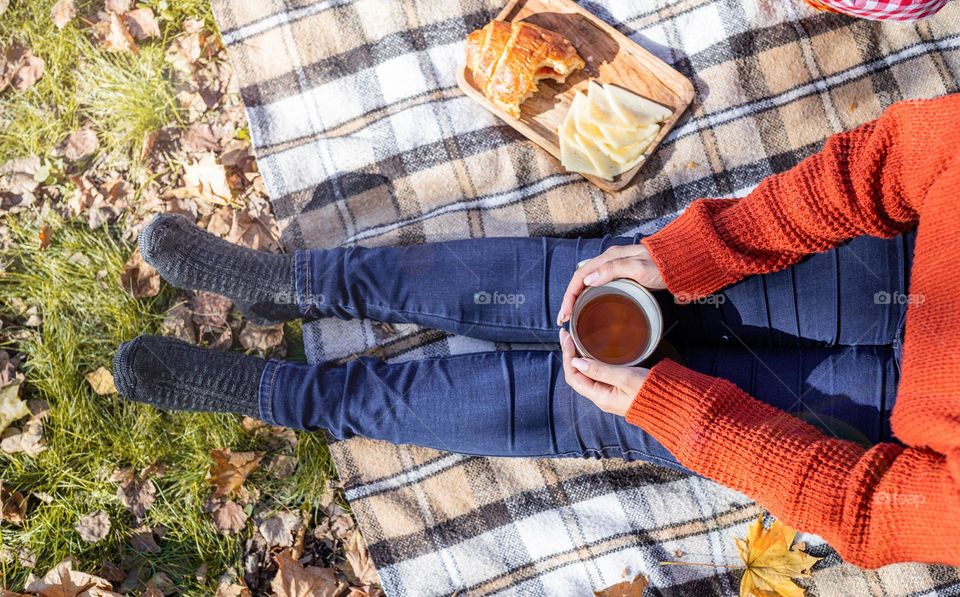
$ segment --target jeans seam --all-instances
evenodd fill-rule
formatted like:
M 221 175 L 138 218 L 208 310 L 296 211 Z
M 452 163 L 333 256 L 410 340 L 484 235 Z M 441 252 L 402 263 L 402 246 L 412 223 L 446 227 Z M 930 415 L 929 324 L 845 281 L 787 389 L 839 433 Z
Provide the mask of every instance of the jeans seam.
M 378 303 L 366 302 L 365 305 L 384 310 L 406 315 L 419 315 L 431 317 L 473 326 L 498 327 L 514 330 L 520 330 L 543 331 L 548 332 L 556 329 L 551 326 L 544 327 L 538 326 L 531 326 L 515 325 L 477 321 L 470 321 L 458 319 L 454 317 L 404 309 L 397 309 L 388 307 Z M 357 308 L 341 305 L 341 308 L 357 312 Z

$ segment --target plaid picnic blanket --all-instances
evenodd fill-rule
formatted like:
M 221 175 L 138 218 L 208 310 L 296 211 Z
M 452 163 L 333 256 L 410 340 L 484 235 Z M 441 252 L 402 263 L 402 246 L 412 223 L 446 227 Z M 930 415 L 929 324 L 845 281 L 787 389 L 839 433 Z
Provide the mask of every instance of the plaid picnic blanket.
M 504 0 L 214 0 L 214 9 L 238 75 L 260 165 L 289 248 L 420 243 L 468 237 L 520 235 L 597 235 L 656 230 L 697 196 L 739 196 L 771 173 L 785 170 L 819 148 L 826 137 L 874 118 L 893 101 L 955 93 L 960 72 L 960 2 L 950 2 L 935 18 L 915 24 L 882 24 L 815 12 L 799 0 L 584 0 L 583 5 L 691 78 L 698 94 L 691 110 L 640 173 L 641 182 L 619 194 L 603 194 L 460 94 L 454 81 L 465 36 L 497 14 Z M 657 595 L 729 595 L 736 592 L 740 574 L 720 568 L 661 566 L 659 561 L 680 559 L 737 564 L 733 540 L 762 509 L 743 496 L 703 479 L 686 477 L 651 465 L 607 461 L 487 459 L 356 439 L 332 444 L 333 456 L 388 593 L 399 597 L 456 594 L 574 595 L 617 583 L 626 575 L 647 574 Z M 310 360 L 343 359 L 360 352 L 397 360 L 510 348 L 409 326 L 390 326 L 368 321 L 322 320 L 303 328 Z M 960 595 L 960 577 L 954 568 L 904 564 L 867 572 L 845 564 L 826 546 L 809 537 L 811 551 L 827 556 L 808 583 L 808 595 Z

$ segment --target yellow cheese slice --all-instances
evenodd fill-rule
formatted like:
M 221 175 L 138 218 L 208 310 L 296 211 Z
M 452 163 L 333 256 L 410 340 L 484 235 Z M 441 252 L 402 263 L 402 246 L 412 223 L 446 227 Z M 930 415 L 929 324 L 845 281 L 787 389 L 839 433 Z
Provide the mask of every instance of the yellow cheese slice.
M 596 176 L 610 180 L 623 171 L 620 166 L 595 145 L 578 134 L 574 134 L 574 140 L 578 145 L 579 149 L 587 156 L 594 168 Z
M 589 117 L 596 123 L 601 124 L 613 124 L 618 122 L 619 118 L 613 107 L 610 103 L 603 87 L 592 79 L 588 84 L 588 91 L 587 93 Z
M 569 171 L 587 174 L 595 174 L 595 170 L 593 165 L 588 158 L 571 139 L 562 135 L 560 137 L 560 144 L 561 162 L 564 168 Z
M 674 113 L 670 109 L 641 96 L 633 92 L 612 84 L 606 84 L 602 88 L 607 98 L 607 104 L 622 122 L 629 124 L 638 123 L 658 123 L 666 120 Z
M 595 143 L 601 143 L 606 141 L 594 119 L 590 117 L 587 96 L 578 93 L 575 98 L 571 106 L 572 117 L 576 132 L 580 134 L 585 138 Z

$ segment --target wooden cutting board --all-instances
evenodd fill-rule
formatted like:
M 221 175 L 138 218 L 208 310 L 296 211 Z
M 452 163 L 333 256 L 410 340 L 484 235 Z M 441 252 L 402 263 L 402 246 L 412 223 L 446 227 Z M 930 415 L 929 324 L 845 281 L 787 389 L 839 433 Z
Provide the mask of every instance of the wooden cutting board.
M 615 84 L 673 109 L 673 115 L 663 124 L 659 135 L 646 150 L 644 161 L 611 181 L 585 175 L 588 180 L 603 190 L 610 192 L 620 191 L 632 182 L 643 165 L 676 123 L 693 99 L 695 92 L 689 80 L 645 49 L 571 0 L 512 0 L 496 18 L 503 21 L 525 21 L 556 32 L 568 38 L 586 63 L 585 68 L 573 74 L 562 84 L 547 80 L 540 81 L 538 92 L 522 104 L 520 119 L 515 118 L 488 100 L 474 83 L 471 73 L 465 66 L 459 69 L 457 75 L 459 87 L 469 96 L 558 159 L 560 155 L 558 129 L 565 117 L 575 94 L 585 90 L 590 79 Z

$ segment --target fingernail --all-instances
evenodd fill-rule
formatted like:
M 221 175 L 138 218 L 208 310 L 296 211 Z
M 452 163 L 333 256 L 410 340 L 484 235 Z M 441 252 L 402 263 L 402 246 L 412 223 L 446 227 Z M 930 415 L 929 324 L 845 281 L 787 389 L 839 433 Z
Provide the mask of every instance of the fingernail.
M 562 326 L 563 320 L 563 314 L 561 313 L 559 313 L 557 317 L 557 324 L 558 326 Z
M 598 280 L 599 276 L 599 274 L 595 272 L 590 274 L 584 278 L 583 282 L 587 285 L 591 285 Z
M 589 363 L 585 359 L 579 358 L 575 358 L 570 362 L 573 366 L 582 372 L 586 372 L 589 368 Z

